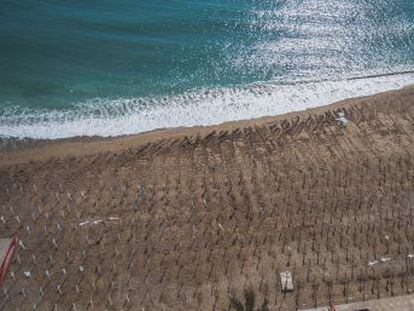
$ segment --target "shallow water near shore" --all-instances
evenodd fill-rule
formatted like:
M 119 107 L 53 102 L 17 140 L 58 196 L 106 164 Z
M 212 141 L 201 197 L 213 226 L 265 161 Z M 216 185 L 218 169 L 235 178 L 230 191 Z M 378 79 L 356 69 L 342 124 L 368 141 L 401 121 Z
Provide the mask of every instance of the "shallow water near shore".
M 276 114 L 326 104 L 346 98 L 367 95 L 401 87 L 414 83 L 413 73 L 388 76 L 386 74 L 414 70 L 414 4 L 411 0 L 377 1 L 364 0 L 326 1 L 251 1 L 239 2 L 228 0 L 188 1 L 107 1 L 78 2 L 46 1 L 40 2 L 26 1 L 14 2 L 7 0 L 0 3 L 0 59 L 0 137 L 58 138 L 87 135 L 111 136 L 137 133 L 163 127 L 204 125 Z M 348 79 L 372 75 L 384 76 L 353 80 Z

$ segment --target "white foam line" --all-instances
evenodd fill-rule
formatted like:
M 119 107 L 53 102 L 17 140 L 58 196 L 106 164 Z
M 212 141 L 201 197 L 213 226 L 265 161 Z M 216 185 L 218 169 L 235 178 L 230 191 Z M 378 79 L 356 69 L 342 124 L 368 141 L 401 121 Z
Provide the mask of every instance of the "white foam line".
M 11 113 L 0 116 L 0 136 L 25 138 L 52 139 L 79 136 L 113 136 L 138 133 L 164 127 L 190 126 L 219 124 L 228 121 L 248 119 L 281 114 L 329 104 L 343 99 L 369 95 L 389 90 L 401 88 L 414 83 L 414 73 L 406 74 L 345 81 L 308 83 L 306 84 L 288 85 L 258 84 L 243 88 L 229 88 L 206 90 L 197 90 L 180 95 L 164 98 L 143 99 L 126 99 L 108 100 L 102 99 L 78 105 L 78 109 L 63 112 L 39 111 L 28 111 L 14 121 Z

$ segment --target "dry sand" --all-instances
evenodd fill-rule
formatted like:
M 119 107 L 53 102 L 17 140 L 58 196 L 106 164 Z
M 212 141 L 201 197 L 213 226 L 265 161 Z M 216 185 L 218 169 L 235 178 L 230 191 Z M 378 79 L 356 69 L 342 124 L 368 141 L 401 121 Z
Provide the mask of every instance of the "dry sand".
M 0 310 L 229 310 L 230 296 L 243 300 L 243 291 L 250 289 L 256 293 L 257 305 L 267 298 L 271 310 L 287 310 L 408 294 L 414 289 L 414 214 L 414 86 L 400 90 L 337 103 L 330 106 L 279 116 L 213 126 L 157 131 L 139 135 L 108 139 L 96 138 L 81 138 L 52 141 L 1 141 L 0 164 L 0 236 L 10 236 L 16 231 L 22 241 L 0 296 Z M 282 293 L 278 274 L 283 271 L 292 271 L 295 290 L 291 293 Z M 341 112 L 349 122 L 345 129 L 338 119 Z

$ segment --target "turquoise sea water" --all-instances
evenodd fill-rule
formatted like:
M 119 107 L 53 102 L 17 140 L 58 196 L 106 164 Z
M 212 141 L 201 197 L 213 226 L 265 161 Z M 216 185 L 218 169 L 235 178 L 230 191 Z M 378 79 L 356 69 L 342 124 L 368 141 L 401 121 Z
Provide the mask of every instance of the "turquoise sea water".
M 100 135 L 104 136 L 136 133 L 160 127 L 216 123 L 280 113 L 327 103 L 350 96 L 357 96 L 406 85 L 414 82 L 413 73 L 353 80 L 351 78 L 410 71 L 414 70 L 414 0 L 261 0 L 151 0 L 91 0 L 85 1 L 41 0 L 1 0 L 0 5 L 0 136 L 51 138 L 85 135 Z

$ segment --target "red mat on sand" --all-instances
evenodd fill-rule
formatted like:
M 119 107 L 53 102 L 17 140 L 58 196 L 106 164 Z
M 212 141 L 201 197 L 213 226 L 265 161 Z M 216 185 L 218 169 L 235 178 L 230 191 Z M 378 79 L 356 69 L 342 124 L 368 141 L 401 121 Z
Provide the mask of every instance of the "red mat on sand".
M 3 285 L 7 272 L 9 266 L 13 255 L 17 247 L 18 243 L 18 239 L 16 235 L 11 239 L 1 239 L 0 252 L 0 287 Z

